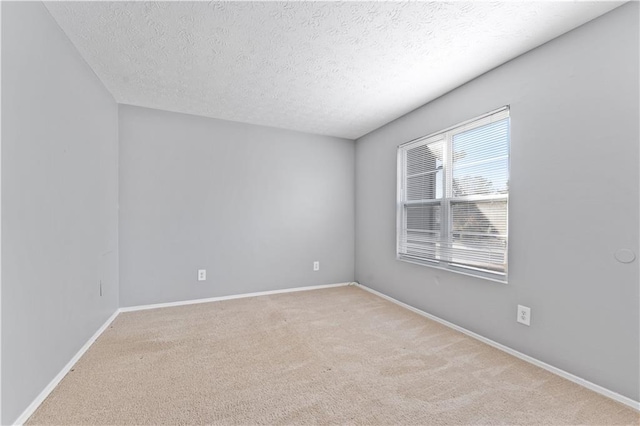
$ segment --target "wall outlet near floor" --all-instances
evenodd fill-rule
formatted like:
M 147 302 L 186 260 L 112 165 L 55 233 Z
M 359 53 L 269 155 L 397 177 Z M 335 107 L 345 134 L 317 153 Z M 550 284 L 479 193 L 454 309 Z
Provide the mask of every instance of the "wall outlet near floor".
M 204 269 L 199 269 L 198 272 L 198 281 L 206 281 L 206 270 Z
M 313 271 L 319 271 L 320 267 L 320 262 L 318 261 L 314 261 L 313 264 Z
M 521 323 L 525 325 L 530 326 L 531 314 L 531 309 L 528 307 L 520 305 L 518 305 L 517 318 L 517 322 Z

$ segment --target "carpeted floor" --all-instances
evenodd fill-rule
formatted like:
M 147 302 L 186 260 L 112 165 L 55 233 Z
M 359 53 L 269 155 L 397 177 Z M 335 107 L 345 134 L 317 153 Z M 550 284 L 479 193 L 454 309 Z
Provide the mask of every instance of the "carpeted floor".
M 355 287 L 351 286 L 120 314 L 29 420 L 27 424 L 313 424 L 410 424 L 433 425 L 458 424 L 639 424 L 640 413 Z

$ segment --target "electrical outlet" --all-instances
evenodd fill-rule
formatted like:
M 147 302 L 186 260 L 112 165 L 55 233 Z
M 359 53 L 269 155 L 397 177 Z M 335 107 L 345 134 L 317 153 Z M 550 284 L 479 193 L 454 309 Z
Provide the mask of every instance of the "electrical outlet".
M 314 261 L 313 264 L 313 271 L 319 271 L 320 267 L 320 262 L 318 261 Z
M 199 269 L 198 272 L 198 281 L 206 281 L 206 270 L 204 269 Z
M 531 309 L 528 307 L 520 305 L 518 305 L 517 320 L 517 322 L 521 323 L 525 325 L 530 326 L 531 314 Z

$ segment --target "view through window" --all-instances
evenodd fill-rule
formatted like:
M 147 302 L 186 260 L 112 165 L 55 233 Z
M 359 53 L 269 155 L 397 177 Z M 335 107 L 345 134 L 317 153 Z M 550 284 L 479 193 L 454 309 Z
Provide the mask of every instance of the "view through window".
M 448 269 L 503 281 L 507 280 L 508 206 L 509 180 L 509 108 L 504 108 L 432 135 L 401 145 L 398 150 L 398 217 L 397 254 L 399 259 Z

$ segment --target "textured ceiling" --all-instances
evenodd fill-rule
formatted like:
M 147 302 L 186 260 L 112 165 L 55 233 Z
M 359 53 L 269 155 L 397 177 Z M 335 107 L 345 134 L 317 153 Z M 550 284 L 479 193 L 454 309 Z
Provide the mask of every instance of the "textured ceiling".
M 353 138 L 361 136 L 437 97 L 490 69 L 618 6 L 620 2 L 419 2 L 215 2 L 46 2 L 47 8 L 118 102 L 122 103 L 309 132 Z

